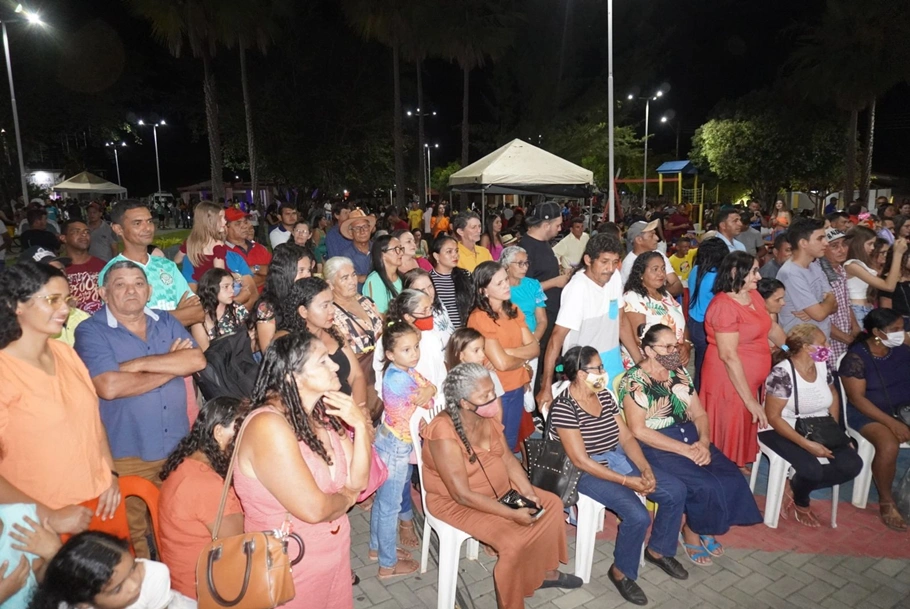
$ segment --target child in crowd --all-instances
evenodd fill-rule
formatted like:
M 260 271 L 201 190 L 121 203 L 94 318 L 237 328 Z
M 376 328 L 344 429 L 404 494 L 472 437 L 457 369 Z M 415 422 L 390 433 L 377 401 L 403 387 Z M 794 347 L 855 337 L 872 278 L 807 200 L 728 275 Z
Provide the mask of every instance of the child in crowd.
M 374 449 L 388 468 L 388 478 L 377 491 L 371 514 L 369 559 L 379 561 L 379 579 L 386 579 L 415 572 L 419 566 L 404 549 L 398 549 L 398 534 L 397 523 L 405 488 L 408 483 L 413 446 L 409 428 L 410 418 L 418 407 L 431 408 L 437 388 L 415 369 L 420 357 L 420 332 L 405 320 L 395 320 L 384 331 L 381 341 L 387 363 L 383 376 L 382 394 L 385 407 L 381 424 L 376 433 Z
M 0 605 L 5 609 L 25 609 L 38 584 L 43 577 L 46 564 L 57 552 L 61 546 L 59 536 L 46 524 L 40 525 L 36 504 L 17 503 L 0 505 Z
M 446 348 L 446 365 L 449 370 L 462 363 L 476 363 L 484 366 L 489 370 L 497 397 L 501 397 L 504 392 L 502 385 L 495 370 L 487 360 L 484 352 L 485 342 L 484 336 L 475 329 L 466 327 L 458 329 L 454 332 Z
M 685 286 L 693 265 L 694 259 L 697 253 L 697 248 L 691 248 L 692 243 L 691 238 L 687 235 L 683 235 L 676 240 L 675 247 L 675 252 L 669 256 L 669 260 L 676 274 Z
M 219 337 L 242 331 L 250 332 L 249 312 L 244 305 L 235 302 L 234 299 L 241 287 L 240 282 L 236 281 L 231 272 L 221 268 L 212 268 L 205 272 L 199 281 L 197 293 L 205 315 L 204 323 L 192 325 L 191 330 L 194 339 L 204 352 L 212 341 Z M 254 350 L 259 350 L 255 340 L 252 344 Z

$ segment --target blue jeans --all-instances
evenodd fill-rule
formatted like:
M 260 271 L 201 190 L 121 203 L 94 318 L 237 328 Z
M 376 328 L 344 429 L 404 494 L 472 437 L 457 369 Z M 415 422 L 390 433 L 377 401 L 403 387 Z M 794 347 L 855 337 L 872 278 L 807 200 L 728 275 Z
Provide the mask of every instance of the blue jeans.
M 518 438 L 521 421 L 524 414 L 524 391 L 523 386 L 506 392 L 502 395 L 501 399 L 503 415 L 502 421 L 504 428 L 504 433 L 509 447 L 514 453 L 518 448 Z
M 404 442 L 393 435 L 386 426 L 382 424 L 377 431 L 374 443 L 374 448 L 388 469 L 388 478 L 377 491 L 371 511 L 370 526 L 370 550 L 378 551 L 380 568 L 393 568 L 397 563 L 397 543 L 398 537 L 397 528 L 398 516 L 401 509 L 403 490 L 409 482 L 408 474 L 410 470 L 409 457 L 413 447 L 411 443 Z
M 851 308 L 853 312 L 857 322 L 862 329 L 863 325 L 863 321 L 868 314 L 875 308 L 870 305 L 859 305 L 851 303 Z
M 641 547 L 651 520 L 649 513 L 636 493 L 623 485 L 598 478 L 583 472 L 578 484 L 578 491 L 600 503 L 621 519 L 615 543 L 614 560 L 617 569 L 630 579 L 635 580 L 638 576 Z M 648 546 L 655 555 L 675 557 L 679 532 L 681 527 L 686 498 L 686 486 L 677 479 L 656 468 L 652 468 L 656 483 L 656 489 L 646 497 L 660 506 L 655 516 Z M 627 461 L 632 470 L 628 477 L 637 477 L 641 473 L 632 462 Z
M 690 335 L 695 351 L 695 366 L 693 384 L 697 393 L 700 389 L 700 378 L 701 370 L 705 357 L 707 346 L 706 332 L 703 321 L 699 322 L 690 317 L 688 324 Z
M 411 492 L 411 486 L 410 482 L 412 478 L 414 465 L 409 465 L 406 477 L 406 481 L 403 490 L 400 511 L 398 517 L 400 521 L 410 522 L 413 518 L 413 514 Z

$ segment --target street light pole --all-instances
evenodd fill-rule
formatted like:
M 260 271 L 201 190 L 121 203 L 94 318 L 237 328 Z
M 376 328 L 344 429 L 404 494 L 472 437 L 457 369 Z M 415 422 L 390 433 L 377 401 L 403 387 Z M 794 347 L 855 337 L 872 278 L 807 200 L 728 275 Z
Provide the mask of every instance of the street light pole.
M 160 193 L 161 191 L 161 183 L 160 170 L 159 157 L 157 135 L 157 128 L 158 124 L 153 125 L 153 135 L 155 151 L 157 182 L 158 187 L 157 192 Z
M 647 195 L 647 171 L 648 149 L 648 144 L 647 140 L 648 136 L 650 98 L 648 98 L 646 102 L 644 132 L 644 153 L 643 176 L 642 207 L 643 209 L 647 209 L 647 203 L 646 199 Z
M 7 31 L 6 22 L 2 22 L 2 33 L 9 84 L 17 149 L 19 161 L 20 178 L 23 200 L 27 206 L 29 200 L 28 196 L 27 183 L 18 114 L 12 71 L 8 36 Z
M 609 188 L 608 198 L 609 216 L 609 222 L 615 222 L 615 207 L 614 164 L 615 160 L 614 151 L 614 88 L 613 65 L 613 0 L 607 0 L 607 27 L 608 49 L 608 168 L 609 176 L 608 180 Z
M 439 145 L 438 143 L 432 146 L 428 144 L 423 144 L 426 152 L 426 171 L 424 175 L 426 199 L 425 206 L 429 204 L 430 199 L 431 175 L 431 152 L 433 147 L 438 149 Z
M 104 145 L 107 147 L 112 147 L 114 152 L 115 159 L 115 163 L 117 175 L 117 181 L 118 185 L 122 186 L 121 179 L 119 164 L 119 160 L 117 146 L 116 142 L 108 142 Z M 126 143 L 121 141 L 120 146 L 122 147 L 126 147 Z

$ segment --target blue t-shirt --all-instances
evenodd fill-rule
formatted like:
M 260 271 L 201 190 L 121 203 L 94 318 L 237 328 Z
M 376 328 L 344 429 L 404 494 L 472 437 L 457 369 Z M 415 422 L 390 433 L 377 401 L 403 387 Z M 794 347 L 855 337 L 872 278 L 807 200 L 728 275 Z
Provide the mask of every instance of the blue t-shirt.
M 690 294 L 689 313 L 690 318 L 698 322 L 704 321 L 706 311 L 714 295 L 712 291 L 717 274 L 717 271 L 707 271 L 701 279 L 698 285 L 698 291 L 697 296 L 694 292 Z M 695 282 L 698 275 L 698 265 L 693 267 L 689 277 L 689 287 L 691 291 L 695 291 Z
M 225 265 L 228 270 L 241 276 L 254 274 L 241 254 L 233 251 L 228 251 L 225 257 Z M 183 259 L 181 266 L 181 271 L 188 284 L 197 284 L 198 280 L 192 279 L 195 272 L 195 268 L 192 264 L 188 256 Z
M 524 313 L 527 326 L 532 333 L 536 331 L 536 308 L 545 308 L 547 298 L 541 286 L 541 283 L 535 279 L 524 277 L 517 286 L 511 286 L 511 293 L 510 300 L 514 304 Z
M 348 242 L 348 247 L 338 255 L 349 258 L 352 262 L 357 275 L 368 276 L 372 271 L 372 258 L 370 253 L 363 253 L 354 246 L 352 242 Z M 362 292 L 364 283 L 358 282 L 358 291 Z M 372 241 L 369 248 L 372 249 Z

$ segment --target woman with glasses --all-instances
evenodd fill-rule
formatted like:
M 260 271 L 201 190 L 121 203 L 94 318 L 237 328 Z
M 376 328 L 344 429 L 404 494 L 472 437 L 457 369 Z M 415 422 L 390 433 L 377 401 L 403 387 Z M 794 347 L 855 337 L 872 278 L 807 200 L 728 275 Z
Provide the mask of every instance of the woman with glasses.
M 642 361 L 626 373 L 621 382 L 619 396 L 626 423 L 641 445 L 644 457 L 654 470 L 662 472 L 683 483 L 686 489 L 684 514 L 687 519 L 679 536 L 688 557 L 695 565 L 706 566 L 712 563 L 711 557 L 723 555 L 724 549 L 714 536 L 725 534 L 730 527 L 761 523 L 761 517 L 746 480 L 731 460 L 724 456 L 710 441 L 708 416 L 680 359 L 675 333 L 668 326 L 657 324 L 646 331 L 640 327 Z M 703 382 L 710 382 L 710 376 L 704 375 Z
M 399 229 L 392 232 L 391 234 L 394 239 L 398 239 L 402 248 L 402 258 L 398 270 L 401 275 L 411 270 L 419 268 L 417 257 L 417 244 L 413 234 L 407 229 Z
M 506 270 L 511 291 L 510 300 L 524 313 L 526 323 L 535 340 L 541 341 L 546 331 L 548 322 L 546 311 L 546 302 L 547 298 L 538 280 L 527 277 L 529 265 L 528 254 L 523 248 L 516 246 L 509 246 L 500 252 L 500 262 Z M 539 357 L 533 359 L 530 363 L 533 372 L 531 383 L 535 384 L 539 362 Z
M 402 291 L 402 284 L 399 271 L 404 250 L 399 239 L 389 235 L 381 235 L 374 240 L 371 251 L 373 271 L 369 274 L 362 288 L 362 294 L 373 300 L 379 313 L 384 317 L 388 311 L 389 302 Z
M 635 604 L 647 604 L 647 598 L 637 583 L 641 548 L 652 519 L 637 494 L 642 494 L 659 505 L 644 558 L 676 579 L 687 579 L 688 573 L 674 557 L 685 504 L 686 488 L 681 482 L 659 470 L 654 470 L 644 456 L 638 443 L 624 422 L 612 393 L 607 388 L 607 376 L 597 350 L 589 346 L 574 346 L 561 357 L 561 365 L 571 384 L 554 400 L 549 413 L 550 437 L 561 442 L 569 459 L 583 472 L 578 484 L 578 492 L 599 502 L 621 519 L 613 552 L 614 562 L 608 572 L 608 576 L 625 600 Z
M 760 277 L 758 263 L 754 257 L 744 252 L 734 252 L 727 255 L 720 265 L 714 287 L 715 295 L 705 315 L 705 326 L 708 344 L 701 375 L 700 397 L 708 414 L 712 441 L 723 453 L 741 468 L 754 461 L 758 450 L 757 431 L 769 427 L 762 403 L 758 402 L 757 393 L 771 369 L 771 355 L 768 339 L 772 324 L 763 299 L 756 288 Z

